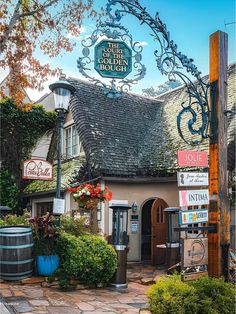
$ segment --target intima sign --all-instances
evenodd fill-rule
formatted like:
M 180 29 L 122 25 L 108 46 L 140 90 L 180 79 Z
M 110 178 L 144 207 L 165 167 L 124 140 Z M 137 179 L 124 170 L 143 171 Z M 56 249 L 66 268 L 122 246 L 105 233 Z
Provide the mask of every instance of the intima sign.
M 103 77 L 122 79 L 126 77 L 132 70 L 132 52 L 130 48 L 122 41 L 117 41 L 103 40 L 95 46 L 95 57 L 94 66 L 97 72 Z

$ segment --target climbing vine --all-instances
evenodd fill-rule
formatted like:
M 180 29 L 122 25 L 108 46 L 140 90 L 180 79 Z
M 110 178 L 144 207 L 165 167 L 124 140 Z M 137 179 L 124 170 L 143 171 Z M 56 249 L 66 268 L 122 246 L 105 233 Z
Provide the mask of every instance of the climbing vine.
M 8 203 L 13 196 L 12 194 L 15 189 L 20 193 L 27 183 L 21 179 L 22 167 L 22 162 L 30 157 L 32 151 L 41 137 L 46 133 L 52 131 L 55 127 L 56 115 L 54 112 L 46 111 L 42 105 L 33 105 L 31 109 L 27 111 L 23 111 L 9 98 L 4 98 L 0 100 L 1 132 L 0 136 L 1 144 L 1 160 L 2 166 L 5 172 L 1 175 L 1 191 L 5 197 L 1 201 L 1 205 L 7 205 L 2 202 Z

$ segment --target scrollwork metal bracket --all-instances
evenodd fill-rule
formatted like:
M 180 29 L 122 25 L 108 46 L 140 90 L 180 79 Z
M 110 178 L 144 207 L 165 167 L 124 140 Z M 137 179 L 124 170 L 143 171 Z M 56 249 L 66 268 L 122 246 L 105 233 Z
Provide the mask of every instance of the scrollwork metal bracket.
M 146 70 L 145 66 L 141 64 L 141 57 L 142 47 L 138 43 L 134 43 L 131 36 L 126 28 L 119 23 L 124 15 L 130 14 L 136 17 L 142 24 L 146 24 L 151 29 L 153 38 L 159 47 L 154 52 L 157 67 L 162 74 L 167 76 L 170 81 L 176 81 L 179 77 L 185 86 L 188 97 L 187 103 L 182 103 L 182 108 L 177 117 L 177 126 L 180 137 L 187 143 L 191 145 L 199 145 L 202 141 L 208 137 L 209 112 L 208 95 L 209 84 L 202 79 L 201 73 L 193 63 L 194 60 L 188 57 L 179 51 L 177 45 L 170 38 L 170 34 L 165 25 L 161 20 L 157 12 L 153 18 L 147 11 L 146 8 L 142 7 L 138 0 L 108 0 L 106 7 L 107 14 L 109 19 L 103 23 L 99 23 L 96 29 L 89 38 L 90 44 L 82 43 L 84 47 L 83 52 L 83 57 L 78 59 L 78 67 L 80 72 L 86 77 L 98 84 L 102 84 L 105 93 L 110 97 L 117 97 L 121 96 L 124 90 L 128 91 L 133 83 L 134 85 L 139 80 L 144 77 Z M 115 80 L 112 80 L 109 87 L 100 81 L 90 76 L 86 73 L 86 65 L 91 62 L 89 55 L 89 48 L 96 43 L 99 37 L 104 35 L 109 38 L 114 39 L 119 38 L 123 40 L 128 38 L 134 52 L 135 64 L 138 69 L 138 73 L 136 77 L 130 80 L 126 79 L 120 81 L 120 87 L 117 88 Z M 194 78 L 194 82 L 186 75 L 189 74 Z M 190 132 L 190 136 L 186 131 Z

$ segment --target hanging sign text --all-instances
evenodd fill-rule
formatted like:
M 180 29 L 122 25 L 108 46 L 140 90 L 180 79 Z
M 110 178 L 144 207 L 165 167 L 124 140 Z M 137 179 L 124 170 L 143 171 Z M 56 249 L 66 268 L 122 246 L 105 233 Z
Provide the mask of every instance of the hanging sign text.
M 206 172 L 198 172 L 200 173 L 194 172 L 178 172 L 178 185 L 179 187 L 186 186 L 208 186 L 209 182 L 208 181 L 208 173 Z
M 103 40 L 95 46 L 94 67 L 95 69 L 102 77 L 115 78 L 121 79 L 126 77 L 132 70 L 132 51 L 127 45 L 127 44 L 121 41 Z
M 208 238 L 191 238 L 187 239 L 182 239 L 182 262 L 181 260 L 182 267 L 189 267 L 194 266 L 207 265 L 208 263 Z
M 208 222 L 209 218 L 208 211 L 207 209 L 203 209 L 201 210 L 188 210 L 184 211 L 180 210 L 179 213 L 179 224 L 181 225 L 185 224 L 202 223 Z
M 183 190 L 179 191 L 179 206 L 190 206 L 201 205 L 205 205 L 209 204 L 209 193 L 208 189 L 205 189 L 201 190 Z
M 183 166 L 196 167 L 194 166 L 203 167 L 207 167 L 208 165 L 208 155 L 206 152 L 190 151 L 178 151 L 178 164 L 179 166 Z
M 43 160 L 37 159 L 30 159 L 32 160 L 27 160 L 23 162 L 23 173 L 22 177 L 23 179 L 42 180 L 51 180 L 53 179 L 52 172 L 52 165 L 48 162 Z

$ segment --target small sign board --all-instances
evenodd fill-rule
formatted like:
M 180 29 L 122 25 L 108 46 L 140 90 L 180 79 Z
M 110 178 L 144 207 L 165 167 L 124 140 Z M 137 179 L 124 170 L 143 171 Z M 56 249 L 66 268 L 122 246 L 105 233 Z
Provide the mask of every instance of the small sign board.
M 138 226 L 139 222 L 137 221 L 131 221 L 131 233 L 137 233 L 138 231 Z
M 189 267 L 194 266 L 207 265 L 208 263 L 208 238 L 189 238 L 187 239 L 182 239 L 182 252 L 181 257 L 182 255 L 182 259 L 181 263 L 182 267 Z
M 95 70 L 103 77 L 114 78 L 121 79 L 126 77 L 132 70 L 132 50 L 128 47 L 126 43 L 122 41 L 103 40 L 95 46 L 94 65 Z
M 209 190 L 207 189 L 204 189 L 200 190 L 183 190 L 179 191 L 179 206 L 190 206 L 201 205 L 205 205 L 209 204 Z
M 64 199 L 54 198 L 53 205 L 53 214 L 64 214 L 65 210 L 65 201 Z
M 27 160 L 23 162 L 23 170 L 22 177 L 23 179 L 40 180 L 53 180 L 52 169 L 52 164 L 49 163 L 49 162 L 39 159 L 30 159 L 32 160 Z
M 180 210 L 179 213 L 179 225 L 188 224 L 200 223 L 204 223 L 208 222 L 209 218 L 209 214 L 207 209 L 202 209 L 200 210 Z
M 190 186 L 208 186 L 209 182 L 208 177 L 208 173 L 206 172 L 179 172 L 177 173 L 178 181 L 178 185 L 179 187 Z
M 189 151 L 185 151 L 178 151 L 178 165 L 180 166 L 199 167 L 208 167 L 208 156 L 207 152 Z
M 203 272 L 187 273 L 181 275 L 181 280 L 183 281 L 187 281 L 196 280 L 204 276 L 208 276 L 208 272 L 206 271 L 201 271 Z

